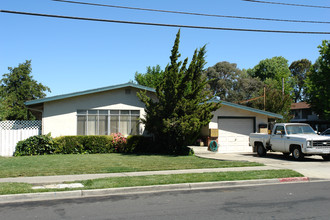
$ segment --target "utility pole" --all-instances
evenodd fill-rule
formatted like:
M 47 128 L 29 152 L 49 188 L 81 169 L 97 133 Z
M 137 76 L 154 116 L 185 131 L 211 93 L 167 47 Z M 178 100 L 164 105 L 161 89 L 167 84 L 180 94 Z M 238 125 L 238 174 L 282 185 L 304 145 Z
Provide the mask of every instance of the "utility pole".
M 282 101 L 284 98 L 284 78 L 282 78 Z
M 266 86 L 264 84 L 264 110 L 265 112 L 266 100 Z

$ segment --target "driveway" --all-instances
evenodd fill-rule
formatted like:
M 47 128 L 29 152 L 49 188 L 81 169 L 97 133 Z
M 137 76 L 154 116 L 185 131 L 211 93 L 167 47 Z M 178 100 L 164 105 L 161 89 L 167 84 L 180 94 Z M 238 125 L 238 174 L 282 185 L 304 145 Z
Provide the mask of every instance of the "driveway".
M 256 162 L 264 164 L 267 166 L 277 168 L 294 170 L 302 174 L 307 177 L 311 178 L 315 178 L 330 179 L 330 161 L 324 161 L 321 156 L 317 156 L 305 157 L 303 161 L 294 161 L 291 156 L 287 157 L 283 156 L 282 153 L 273 152 L 269 153 L 264 157 L 259 157 L 254 153 L 215 153 L 208 151 L 203 147 L 194 147 L 195 154 L 201 157 L 217 159 L 222 160 L 230 160 L 245 161 Z

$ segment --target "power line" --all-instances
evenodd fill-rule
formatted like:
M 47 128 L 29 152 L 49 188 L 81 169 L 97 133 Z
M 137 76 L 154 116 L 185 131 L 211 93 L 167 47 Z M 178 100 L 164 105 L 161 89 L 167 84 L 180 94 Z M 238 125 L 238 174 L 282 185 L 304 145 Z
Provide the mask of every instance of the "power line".
M 95 21 L 101 22 L 118 23 L 130 24 L 141 25 L 155 26 L 170 27 L 187 28 L 198 29 L 219 30 L 235 31 L 256 32 L 276 33 L 297 34 L 330 34 L 330 32 L 321 32 L 299 31 L 294 31 L 276 30 L 272 30 L 252 29 L 230 28 L 217 27 L 199 26 L 182 25 L 176 24 L 153 23 L 145 22 L 128 21 L 116 20 L 101 19 L 91 18 L 82 17 L 64 16 L 60 15 L 44 14 L 38 13 L 22 12 L 18 11 L 0 10 L 0 12 L 4 13 L 17 14 L 34 16 L 45 17 L 59 18 L 66 19 L 78 20 Z
M 322 6 L 312 5 L 296 4 L 289 3 L 275 2 L 264 1 L 254 0 L 241 0 L 244 1 L 256 3 L 274 4 L 284 5 L 291 6 L 307 7 L 318 8 L 323 8 L 330 9 L 330 6 Z
M 113 5 L 82 2 L 66 0 L 51 0 L 53 1 L 65 3 L 79 4 L 86 5 L 97 6 L 106 7 L 117 8 L 135 10 L 150 11 L 155 12 L 168 13 L 181 14 L 188 15 L 203 16 L 214 17 L 229 18 L 240 19 L 257 20 L 270 21 L 289 22 L 310 23 L 330 24 L 330 22 L 328 21 L 322 21 L 302 20 L 297 20 L 283 19 L 267 18 L 255 17 L 235 16 L 224 15 L 214 14 L 208 14 L 192 12 L 163 10 L 157 9 L 142 8 L 132 7 Z

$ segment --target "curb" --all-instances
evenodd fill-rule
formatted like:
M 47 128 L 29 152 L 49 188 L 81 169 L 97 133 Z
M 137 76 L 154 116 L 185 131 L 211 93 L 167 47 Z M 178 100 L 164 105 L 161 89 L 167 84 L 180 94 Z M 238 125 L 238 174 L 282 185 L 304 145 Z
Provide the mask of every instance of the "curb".
M 288 178 L 268 179 L 254 180 L 232 181 L 205 182 L 197 183 L 188 183 L 178 184 L 162 185 L 144 186 L 132 187 L 112 188 L 102 189 L 84 190 L 62 191 L 52 192 L 36 193 L 16 194 L 4 195 L 0 195 L 0 204 L 12 203 L 25 202 L 30 202 L 51 200 L 72 199 L 84 198 L 97 197 L 107 196 L 122 195 L 127 195 L 149 193 L 163 192 L 176 191 L 187 191 L 200 190 L 215 189 L 237 187 L 251 186 L 256 185 L 279 184 L 283 184 L 295 182 L 310 182 L 310 179 L 307 177 L 297 177 L 295 178 Z
M 279 178 L 279 181 L 280 183 L 289 182 L 306 181 L 308 181 L 311 180 L 307 177 L 293 177 L 291 178 Z

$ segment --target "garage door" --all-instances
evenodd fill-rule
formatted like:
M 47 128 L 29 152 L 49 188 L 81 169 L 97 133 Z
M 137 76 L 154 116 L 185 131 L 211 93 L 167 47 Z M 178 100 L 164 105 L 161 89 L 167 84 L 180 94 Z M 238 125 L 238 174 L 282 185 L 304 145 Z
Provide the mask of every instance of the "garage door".
M 219 146 L 219 152 L 251 152 L 252 148 L 249 145 L 249 134 L 254 132 L 255 118 L 236 118 L 219 118 L 218 120 L 219 136 L 218 140 Z

